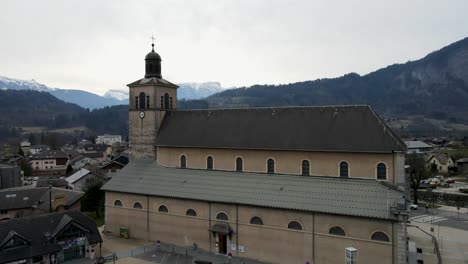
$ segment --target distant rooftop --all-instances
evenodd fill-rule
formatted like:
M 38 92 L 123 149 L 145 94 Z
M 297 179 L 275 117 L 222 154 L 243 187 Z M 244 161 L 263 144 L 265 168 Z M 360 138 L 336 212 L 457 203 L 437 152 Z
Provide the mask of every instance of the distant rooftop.
M 427 148 L 431 148 L 434 147 L 422 141 L 404 141 L 408 149 L 412 149 Z

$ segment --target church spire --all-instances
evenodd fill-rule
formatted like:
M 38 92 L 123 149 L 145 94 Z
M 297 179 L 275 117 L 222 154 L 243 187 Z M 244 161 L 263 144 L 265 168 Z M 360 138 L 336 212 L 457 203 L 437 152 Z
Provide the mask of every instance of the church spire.
M 154 51 L 154 38 L 153 36 L 151 37 L 152 41 L 152 48 L 151 52 L 146 55 L 145 60 L 145 78 L 152 78 L 154 77 L 160 79 L 162 78 L 161 71 L 161 58 L 159 54 Z

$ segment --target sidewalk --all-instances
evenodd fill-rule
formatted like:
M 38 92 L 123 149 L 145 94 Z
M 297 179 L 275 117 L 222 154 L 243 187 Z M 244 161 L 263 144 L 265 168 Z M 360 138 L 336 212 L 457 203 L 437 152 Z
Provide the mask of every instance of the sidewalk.
M 468 212 L 468 208 L 462 207 L 458 211 L 457 207 L 441 205 L 438 209 L 438 210 L 442 210 L 445 211 L 458 213 L 459 211 L 460 215 L 463 214 L 467 214 Z
M 443 263 L 464 264 L 468 262 L 468 231 L 442 226 L 434 226 L 434 230 L 432 233 L 430 229 L 433 225 L 426 223 L 417 223 L 416 225 L 427 232 L 435 236 L 438 241 Z M 437 259 L 434 250 L 434 246 L 430 236 L 413 227 L 408 227 L 408 235 L 410 239 L 416 242 L 416 246 L 423 249 L 423 255 L 424 263 L 437 263 Z

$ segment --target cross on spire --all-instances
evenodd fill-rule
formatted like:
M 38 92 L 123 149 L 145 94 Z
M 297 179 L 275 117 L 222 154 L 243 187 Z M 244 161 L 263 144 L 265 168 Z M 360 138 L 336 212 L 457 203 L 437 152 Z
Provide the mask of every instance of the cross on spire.
M 154 41 L 155 39 L 153 33 L 151 37 L 152 43 L 152 49 L 154 52 Z

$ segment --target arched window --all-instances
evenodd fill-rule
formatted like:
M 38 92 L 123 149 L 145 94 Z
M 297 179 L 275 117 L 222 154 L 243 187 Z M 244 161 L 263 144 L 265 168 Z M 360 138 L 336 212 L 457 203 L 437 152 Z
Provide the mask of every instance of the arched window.
M 146 99 L 145 93 L 141 92 L 139 95 L 139 101 L 138 106 L 139 104 L 139 109 L 145 109 L 146 103 L 145 101 Z
M 334 226 L 330 228 L 329 233 L 330 234 L 340 236 L 346 236 L 345 230 L 338 226 Z
M 229 220 L 227 214 L 226 214 L 223 212 L 219 212 L 216 217 L 217 220 L 226 221 L 228 221 Z
M 386 242 L 390 242 L 390 240 L 388 236 L 388 235 L 383 232 L 379 231 L 377 231 L 373 233 L 371 237 L 371 240 L 382 241 Z
M 239 158 L 236 158 L 236 171 L 238 172 L 242 172 L 243 170 L 243 159 L 241 157 L 237 157 Z
M 263 220 L 260 218 L 256 216 L 255 216 L 251 218 L 250 223 L 250 224 L 259 225 L 263 225 Z
M 186 215 L 189 216 L 193 216 L 193 217 L 197 216 L 197 214 L 195 210 L 193 209 L 189 209 L 186 211 Z
M 133 208 L 138 209 L 143 209 L 142 204 L 139 202 L 135 202 L 133 206 Z
M 310 174 L 310 162 L 307 160 L 303 160 L 302 163 L 302 175 L 309 176 Z
M 299 230 L 303 230 L 303 229 L 302 225 L 299 222 L 295 221 L 291 221 L 288 225 L 288 229 Z
M 169 94 L 167 93 L 165 93 L 164 98 L 164 108 L 166 109 L 170 109 L 170 101 Z
M 349 177 L 349 166 L 347 162 L 346 161 L 342 161 L 340 164 L 340 177 L 345 177 L 345 178 Z
M 207 159 L 207 168 L 208 170 L 212 170 L 213 168 L 213 158 L 212 156 L 208 156 Z
M 121 201 L 119 200 L 115 200 L 114 202 L 114 206 L 118 207 L 122 207 L 123 205 Z
M 275 172 L 275 162 L 274 160 L 270 158 L 270 159 L 267 160 L 267 173 L 272 174 L 276 173 Z
M 182 168 L 186 168 L 186 157 L 185 155 L 181 155 L 180 160 L 180 167 Z
M 383 163 L 379 163 L 377 166 L 377 179 L 382 180 L 386 180 L 387 176 L 387 168 L 385 164 Z
M 168 213 L 168 209 L 165 205 L 161 205 L 158 209 L 158 211 L 164 213 Z

